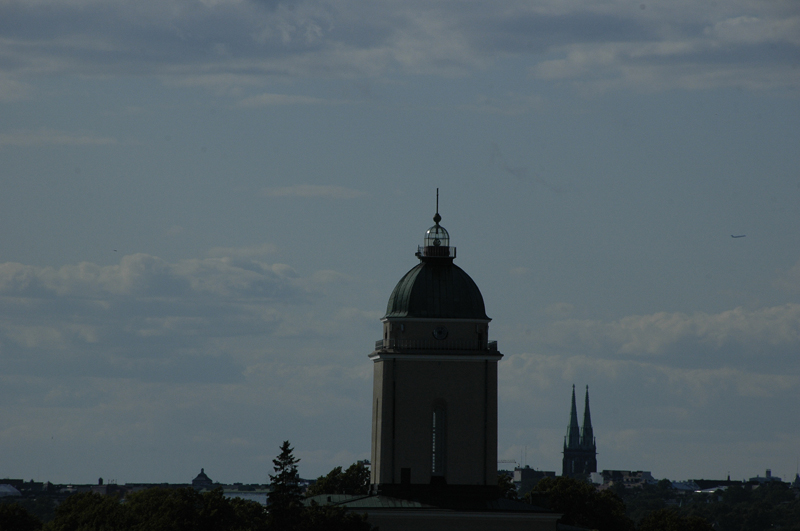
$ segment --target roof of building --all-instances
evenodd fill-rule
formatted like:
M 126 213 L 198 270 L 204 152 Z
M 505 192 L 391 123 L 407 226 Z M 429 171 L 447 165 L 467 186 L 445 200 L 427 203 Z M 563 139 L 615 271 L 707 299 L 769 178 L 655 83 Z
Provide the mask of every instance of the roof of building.
M 436 224 L 426 233 L 425 244 L 417 254 L 421 262 L 405 274 L 392 291 L 387 306 L 385 318 L 399 317 L 490 320 L 485 311 L 484 299 L 477 286 L 467 273 L 453 263 L 455 248 L 449 247 L 449 236 L 444 228 L 439 225 L 440 217 L 437 210 L 434 220 Z
M 19 490 L 12 486 L 7 484 L 0 484 L 0 497 L 13 496 L 20 496 L 21 494 Z
M 320 495 L 305 499 L 304 503 L 308 505 L 313 501 L 321 505 L 336 505 L 343 506 L 356 511 L 374 509 L 409 509 L 426 510 L 439 509 L 499 512 L 540 513 L 551 513 L 553 512 L 518 500 L 512 500 L 504 498 L 483 499 L 457 498 L 434 498 L 426 501 L 414 500 L 382 495 Z
M 431 260 L 422 259 L 421 263 L 412 269 L 398 282 L 389 299 L 385 317 L 410 317 L 464 319 L 489 319 L 486 314 L 483 298 L 475 282 L 460 268 L 453 263 L 452 259 L 438 258 Z
M 212 481 L 205 473 L 203 468 L 202 467 L 200 472 L 192 481 L 193 484 L 207 483 L 211 485 Z

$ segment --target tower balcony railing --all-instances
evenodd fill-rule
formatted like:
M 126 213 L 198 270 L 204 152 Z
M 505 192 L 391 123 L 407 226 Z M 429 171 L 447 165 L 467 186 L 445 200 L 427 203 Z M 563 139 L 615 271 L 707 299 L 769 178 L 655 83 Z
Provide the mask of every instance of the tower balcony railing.
M 478 340 L 420 340 L 391 338 L 376 341 L 374 350 L 448 350 L 498 352 L 497 341 L 491 341 L 485 342 Z
M 432 257 L 445 257 L 456 258 L 456 247 L 452 246 L 418 246 L 417 256 Z

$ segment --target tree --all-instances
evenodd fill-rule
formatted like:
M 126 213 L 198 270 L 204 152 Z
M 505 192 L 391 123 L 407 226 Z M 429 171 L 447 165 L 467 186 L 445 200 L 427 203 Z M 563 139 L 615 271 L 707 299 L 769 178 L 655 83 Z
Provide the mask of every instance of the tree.
M 288 441 L 284 441 L 280 448 L 281 451 L 277 458 L 273 460 L 275 475 L 270 475 L 271 489 L 267 496 L 268 508 L 271 524 L 275 529 L 288 530 L 297 528 L 300 520 L 302 491 L 299 482 L 299 476 L 296 464 L 300 461 L 293 456 L 293 449 Z
M 243 530 L 252 531 L 266 531 L 268 528 L 268 517 L 267 512 L 263 505 L 255 501 L 235 497 L 228 499 Z
M 95 530 L 110 531 L 125 530 L 129 528 L 125 512 L 120 503 L 118 498 L 114 496 L 101 495 L 96 493 L 87 492 L 74 494 L 69 497 L 55 509 L 55 518 L 43 528 L 48 531 L 74 531 Z
M 366 515 L 362 515 L 351 512 L 343 507 L 330 505 L 319 505 L 312 503 L 310 507 L 305 508 L 300 526 L 297 531 L 373 531 L 374 528 L 367 522 Z
M 324 476 L 320 476 L 313 485 L 306 490 L 305 496 L 310 497 L 323 494 L 343 494 L 364 495 L 368 494 L 369 490 L 370 473 L 368 468 L 360 461 L 351 465 L 347 470 L 343 472 L 341 467 L 336 467 Z
M 539 481 L 532 490 L 525 497 L 526 501 L 535 505 L 540 505 L 563 515 L 559 522 L 569 525 L 585 526 L 602 531 L 633 531 L 635 525 L 625 514 L 625 505 L 618 496 L 607 490 L 598 492 L 592 484 L 564 476 L 560 477 L 546 477 Z
M 0 503 L 0 531 L 37 531 L 41 529 L 42 523 L 38 518 L 28 512 L 24 507 L 17 503 Z
M 640 531 L 712 531 L 714 529 L 708 521 L 698 516 L 682 516 L 673 510 L 667 509 L 660 509 L 650 513 L 641 520 L 637 529 Z
M 238 499 L 225 498 L 221 487 L 201 494 L 190 487 L 176 489 L 152 488 L 128 494 L 123 504 L 118 497 L 87 493 L 75 494 L 66 499 L 56 510 L 56 518 L 44 526 L 45 531 L 267 531 L 266 511 L 259 503 Z
M 506 473 L 498 473 L 497 480 L 498 486 L 500 493 L 501 497 L 514 500 L 518 499 L 518 496 L 516 488 L 513 482 L 512 476 Z

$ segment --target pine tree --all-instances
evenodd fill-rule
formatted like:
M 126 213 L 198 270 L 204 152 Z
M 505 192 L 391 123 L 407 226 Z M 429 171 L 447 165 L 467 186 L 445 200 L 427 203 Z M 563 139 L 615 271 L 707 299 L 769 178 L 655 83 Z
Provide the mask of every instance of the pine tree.
M 271 489 L 267 497 L 268 508 L 273 529 L 289 530 L 297 528 L 300 522 L 302 506 L 301 500 L 302 492 L 299 482 L 299 476 L 296 464 L 300 461 L 293 456 L 293 449 L 288 441 L 284 441 L 280 448 L 281 452 L 277 458 L 273 460 L 275 475 L 270 475 Z

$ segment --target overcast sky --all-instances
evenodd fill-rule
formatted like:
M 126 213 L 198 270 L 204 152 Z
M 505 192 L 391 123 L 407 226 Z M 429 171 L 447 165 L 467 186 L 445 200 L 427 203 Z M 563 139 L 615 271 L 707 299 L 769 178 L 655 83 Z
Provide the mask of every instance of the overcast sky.
M 435 212 L 435 188 L 441 189 L 440 211 L 461 265 L 481 288 L 503 358 L 499 371 L 499 458 L 559 473 L 572 389 L 589 385 L 600 469 L 650 470 L 656 478 L 750 478 L 771 468 L 774 475 L 793 479 L 800 456 L 800 9 L 794 0 L 646 1 L 514 0 L 335 0 L 2 0 L 0 12 L 0 477 L 72 482 L 188 482 L 203 468 L 215 482 L 266 482 L 282 440 L 294 444 L 304 478 L 369 457 L 372 363 L 367 357 L 381 333 L 380 319 L 395 283 L 417 262 L 414 253 Z

